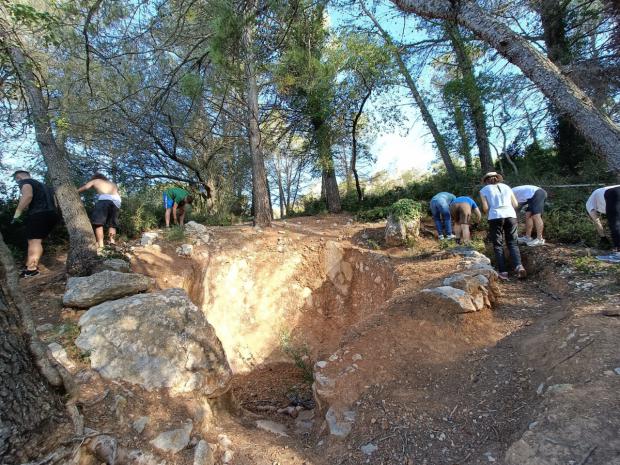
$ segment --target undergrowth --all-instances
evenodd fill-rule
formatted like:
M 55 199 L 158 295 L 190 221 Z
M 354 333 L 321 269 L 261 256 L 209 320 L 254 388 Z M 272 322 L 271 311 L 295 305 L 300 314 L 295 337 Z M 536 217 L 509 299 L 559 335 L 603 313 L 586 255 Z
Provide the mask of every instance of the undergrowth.
M 579 257 L 573 260 L 573 264 L 574 268 L 579 272 L 585 274 L 592 274 L 609 273 L 620 274 L 620 265 L 618 264 L 605 263 L 593 257 L 588 256 L 586 257 Z
M 292 336 L 289 331 L 285 330 L 281 332 L 280 341 L 280 345 L 283 352 L 292 359 L 296 367 L 297 367 L 301 370 L 304 381 L 310 384 L 314 381 L 312 364 L 311 363 L 309 347 L 305 344 L 301 344 L 294 341 Z

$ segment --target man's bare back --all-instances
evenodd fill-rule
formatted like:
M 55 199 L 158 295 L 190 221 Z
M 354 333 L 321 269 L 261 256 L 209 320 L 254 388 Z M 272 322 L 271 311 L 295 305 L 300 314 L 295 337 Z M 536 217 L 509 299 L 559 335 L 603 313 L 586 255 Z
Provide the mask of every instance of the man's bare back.
M 119 195 L 118 186 L 113 182 L 100 179 L 95 179 L 91 181 L 92 187 L 96 190 L 98 194 Z

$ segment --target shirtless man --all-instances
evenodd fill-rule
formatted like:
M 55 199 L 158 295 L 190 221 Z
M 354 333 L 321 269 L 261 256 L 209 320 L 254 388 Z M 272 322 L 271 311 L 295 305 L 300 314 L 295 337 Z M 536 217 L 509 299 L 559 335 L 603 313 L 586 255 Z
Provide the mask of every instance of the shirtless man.
M 121 204 L 121 200 L 117 185 L 100 173 L 95 173 L 91 180 L 78 189 L 80 193 L 92 188 L 94 188 L 98 194 L 98 198 L 91 216 L 91 222 L 94 227 L 98 248 L 103 250 L 104 244 L 104 226 L 108 228 L 109 238 L 110 244 L 114 244 L 115 240 L 116 230 L 118 226 L 118 217 Z
M 620 185 L 608 186 L 597 189 L 591 194 L 586 203 L 586 209 L 591 219 L 595 226 L 602 243 L 606 237 L 603 225 L 601 221 L 601 215 L 606 215 L 613 243 L 613 252 L 609 255 L 596 256 L 596 258 L 603 261 L 614 263 L 620 263 Z

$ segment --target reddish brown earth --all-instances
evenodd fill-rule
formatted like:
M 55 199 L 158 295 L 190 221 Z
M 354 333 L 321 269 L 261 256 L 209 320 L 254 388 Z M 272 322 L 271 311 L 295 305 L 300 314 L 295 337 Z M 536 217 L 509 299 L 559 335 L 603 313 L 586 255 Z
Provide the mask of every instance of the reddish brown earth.
M 484 311 L 447 321 L 436 317 L 436 311 L 410 312 L 406 303 L 422 288 L 437 285 L 457 268 L 458 258 L 440 248 L 434 239 L 422 236 L 412 249 L 382 249 L 382 224 L 357 224 L 344 214 L 279 221 L 274 228 L 257 233 L 249 226 L 210 228 L 211 243 L 197 248 L 192 259 L 177 257 L 174 244 L 160 243 L 161 250 L 136 248 L 132 254 L 132 270 L 156 277 L 159 287 L 185 287 L 197 305 L 205 305 L 203 289 L 204 266 L 216 256 L 222 257 L 255 254 L 262 270 L 280 267 L 288 254 L 298 253 L 306 259 L 291 278 L 309 286 L 322 265 L 319 253 L 328 241 L 335 241 L 376 266 L 376 274 L 357 273 L 352 281 L 350 297 L 335 315 L 333 293 L 324 285 L 315 293 L 314 302 L 290 328 L 297 353 L 273 354 L 273 362 L 262 363 L 237 374 L 231 390 L 248 414 L 227 419 L 194 437 L 218 444 L 218 436 L 225 433 L 232 442 L 233 464 L 253 465 L 438 464 L 528 463 L 585 465 L 617 463 L 620 447 L 614 440 L 620 430 L 619 366 L 618 341 L 619 317 L 603 316 L 603 312 L 620 308 L 620 273 L 618 267 L 588 262 L 585 249 L 551 245 L 523 251 L 530 273 L 528 280 L 502 283 L 500 300 L 494 311 Z M 133 386 L 106 381 L 90 370 L 87 360 L 72 343 L 77 334 L 75 324 L 81 313 L 61 308 L 64 279 L 60 260 L 54 260 L 41 276 L 23 283 L 23 288 L 34 307 L 36 324 L 51 323 L 55 329 L 41 333 L 44 340 L 63 343 L 76 366 L 82 389 L 81 406 L 88 427 L 117 436 L 126 445 L 150 451 L 149 441 L 154 434 L 193 416 L 187 407 Z M 295 433 L 295 419 L 275 410 L 302 401 L 311 408 L 311 389 L 307 374 L 316 361 L 326 359 L 339 348 L 364 355 L 358 362 L 360 375 L 342 396 L 355 395 L 356 422 L 350 435 L 342 441 L 329 437 L 317 410 L 312 429 Z M 254 427 L 254 419 L 271 419 L 289 427 L 289 437 L 279 437 Z M 165 459 L 172 464 L 192 464 L 193 447 Z M 130 429 L 130 421 L 144 414 L 152 417 L 142 435 Z M 360 448 L 370 443 L 378 447 L 372 455 L 365 455 Z M 563 393 L 548 386 L 571 384 Z M 118 410 L 119 395 L 126 399 L 126 406 Z M 216 454 L 219 459 L 224 450 L 220 445 Z M 287 251 L 277 252 L 283 242 Z

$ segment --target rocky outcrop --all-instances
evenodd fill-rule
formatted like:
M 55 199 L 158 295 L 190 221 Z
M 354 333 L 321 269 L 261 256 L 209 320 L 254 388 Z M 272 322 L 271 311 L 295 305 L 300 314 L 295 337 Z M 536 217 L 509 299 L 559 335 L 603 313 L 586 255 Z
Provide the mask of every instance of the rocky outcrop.
M 184 257 L 191 257 L 193 253 L 193 245 L 191 244 L 183 244 L 177 248 L 176 251 L 177 255 Z
M 162 452 L 175 454 L 187 447 L 190 441 L 190 435 L 193 429 L 193 425 L 191 421 L 189 421 L 180 428 L 160 433 L 159 435 L 149 442 L 155 447 L 155 448 Z
M 122 259 L 118 258 L 113 258 L 111 259 L 106 259 L 97 267 L 97 271 L 106 271 L 106 270 L 119 272 L 124 273 L 130 273 L 130 266 L 128 262 Z
M 137 273 L 126 273 L 106 270 L 86 277 L 77 277 L 69 278 L 63 298 L 63 304 L 68 307 L 83 308 L 88 308 L 106 301 L 116 299 L 145 291 L 154 286 L 155 281 L 153 279 Z
M 387 221 L 384 234 L 385 244 L 389 247 L 393 247 L 405 245 L 409 242 L 419 237 L 420 229 L 420 222 L 419 218 L 408 220 L 396 219 L 393 215 L 389 215 Z
M 201 312 L 181 289 L 168 290 L 133 296 L 100 304 L 87 311 L 78 321 L 82 331 L 76 341 L 77 347 L 90 352 L 91 366 L 107 378 L 119 379 L 142 386 L 147 389 L 169 388 L 171 394 L 197 392 L 208 397 L 217 397 L 227 391 L 232 374 L 221 343 L 212 327 Z
M 150 246 L 154 244 L 154 242 L 158 237 L 158 233 L 154 232 L 144 232 L 141 238 L 140 245 L 144 247 Z

